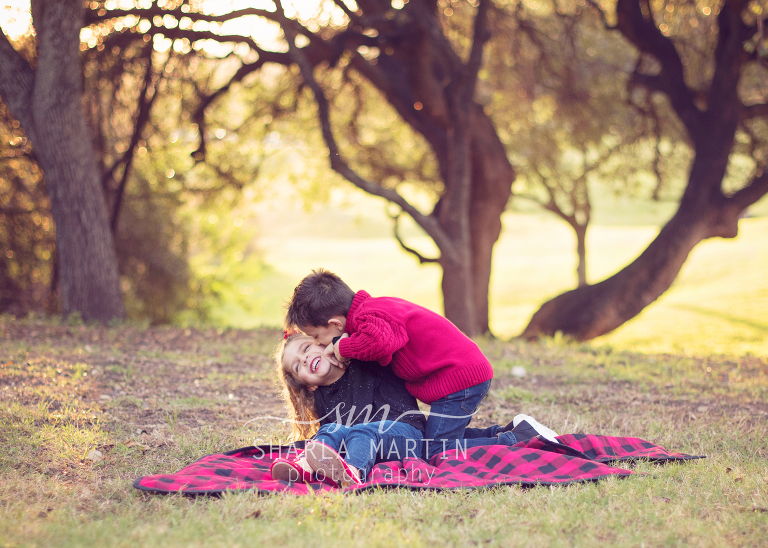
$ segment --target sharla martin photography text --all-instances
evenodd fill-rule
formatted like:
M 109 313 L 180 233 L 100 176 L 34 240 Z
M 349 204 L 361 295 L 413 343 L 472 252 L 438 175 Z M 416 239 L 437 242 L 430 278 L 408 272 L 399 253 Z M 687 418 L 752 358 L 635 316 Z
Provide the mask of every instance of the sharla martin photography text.
M 420 449 L 419 440 L 426 447 L 431 440 L 427 439 L 418 440 L 408 439 L 406 443 L 406 447 L 404 451 L 395 443 L 391 442 L 388 447 L 384 447 L 384 440 L 369 440 L 370 452 L 366 455 L 369 459 L 382 462 L 401 461 L 408 458 L 419 459 L 427 452 L 426 448 Z M 437 467 L 415 468 L 398 468 L 385 468 L 380 470 L 379 479 L 391 483 L 411 483 L 416 481 L 428 486 L 432 479 L 439 471 Z M 255 459 L 262 459 L 268 455 L 280 458 L 291 458 L 303 452 L 303 443 L 290 442 L 286 445 L 272 440 L 255 439 L 256 452 L 251 456 Z M 447 440 L 442 440 L 445 447 L 443 454 L 446 458 L 467 459 L 467 445 L 466 440 L 456 440 L 456 445 L 452 450 L 446 446 Z M 305 451 L 315 457 L 321 457 L 325 446 L 316 445 Z M 314 474 L 316 480 L 322 482 L 331 477 L 333 471 L 329 474 L 322 470 L 318 470 Z M 342 441 L 338 452 L 343 455 L 347 454 L 346 440 Z M 364 483 L 369 479 L 361 472 L 360 480 Z M 299 481 L 300 477 L 297 472 L 295 476 L 291 481 Z M 411 477 L 414 473 L 417 477 Z
M 265 416 L 251 419 L 246 424 L 267 420 L 278 420 L 285 423 L 318 424 L 325 424 L 324 434 L 330 436 L 338 436 L 338 453 L 345 456 L 350 453 L 346 435 L 352 427 L 358 426 L 358 438 L 353 450 L 370 462 L 382 462 L 401 461 L 408 458 L 429 460 L 435 451 L 430 452 L 430 442 L 438 441 L 440 445 L 440 455 L 453 450 L 455 459 L 466 459 L 468 446 L 467 439 L 439 440 L 417 436 L 408 437 L 405 433 L 391 431 L 402 427 L 402 419 L 410 415 L 422 415 L 421 411 L 407 410 L 391 420 L 389 405 L 382 405 L 375 412 L 371 403 L 358 409 L 357 405 L 351 405 L 347 410 L 345 402 L 341 402 L 329 412 L 315 420 L 307 421 L 296 421 L 279 417 Z M 304 451 L 304 440 L 299 444 L 292 442 L 286 444 L 270 439 L 255 438 L 254 443 L 258 451 L 253 457 L 259 459 L 269 454 L 280 459 L 294 457 Z M 407 472 L 385 471 L 385 481 L 412 481 Z M 305 452 L 313 457 L 315 452 L 328 452 L 328 446 L 321 444 L 314 444 Z M 427 484 L 438 470 L 426 471 L 426 482 L 421 474 L 418 480 Z M 439 414 L 440 417 L 452 419 L 465 419 L 472 418 L 473 414 L 458 416 Z M 322 481 L 326 479 L 323 469 L 314 472 L 316 480 Z M 367 472 L 364 468 L 359 471 L 359 478 L 362 482 L 366 481 Z M 290 480 L 297 482 L 300 478 L 299 471 Z M 330 470 L 335 471 L 332 464 Z M 419 432 L 412 429 L 411 433 Z M 383 436 L 389 433 L 393 436 Z

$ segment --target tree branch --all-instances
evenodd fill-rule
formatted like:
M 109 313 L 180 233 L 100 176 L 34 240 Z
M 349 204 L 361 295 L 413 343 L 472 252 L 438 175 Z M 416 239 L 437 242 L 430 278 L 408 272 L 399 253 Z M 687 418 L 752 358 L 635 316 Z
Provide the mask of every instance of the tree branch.
M 743 121 L 761 117 L 768 117 L 768 104 L 764 103 L 758 103 L 760 104 L 747 105 L 742 107 L 741 112 L 740 120 Z
M 726 0 L 723 4 L 717 19 L 719 29 L 718 40 L 714 53 L 715 67 L 708 95 L 708 111 L 715 113 L 721 113 L 721 116 L 729 116 L 732 105 L 742 105 L 738 95 L 738 84 L 742 66 L 747 56 L 742 40 L 744 24 L 742 17 L 742 13 L 745 2 L 741 0 Z
M 482 65 L 483 57 L 483 48 L 492 35 L 488 27 L 488 10 L 492 0 L 479 0 L 479 4 L 475 18 L 473 42 L 471 51 L 465 67 L 464 81 L 461 86 L 461 93 L 463 101 L 466 104 L 473 100 L 477 80 L 479 71 Z
M 652 17 L 652 10 L 648 0 L 618 0 L 616 5 L 617 15 L 617 29 L 643 53 L 653 56 L 661 64 L 661 71 L 655 78 L 656 90 L 664 92 L 668 97 L 675 111 L 692 137 L 700 135 L 703 127 L 702 114 L 695 104 L 695 92 L 685 84 L 683 63 L 672 41 L 660 32 Z
M 577 226 L 575 216 L 566 214 L 556 203 L 552 196 L 549 201 L 543 201 L 531 194 L 523 193 L 516 193 L 515 197 L 530 201 L 553 213 L 565 221 L 573 227 Z
M 110 217 L 110 224 L 113 235 L 115 234 L 121 205 L 132 164 L 136 148 L 139 142 L 144 128 L 149 120 L 152 107 L 158 95 L 158 89 L 164 70 L 160 72 L 155 83 L 152 96 L 147 100 L 148 91 L 153 79 L 152 44 L 147 44 L 145 53 L 148 63 L 138 103 L 139 107 L 132 137 L 127 150 L 121 159 L 113 165 L 108 175 L 111 178 L 117 165 L 122 164 L 124 168 L 116 194 Z M 166 67 L 171 58 L 170 54 L 166 60 Z
M 0 32 L 0 96 L 12 114 L 19 122 L 27 135 L 34 144 L 35 140 L 35 131 L 34 120 L 31 109 L 32 102 L 31 98 L 35 84 L 35 73 L 30 65 L 13 47 L 4 32 Z
M 177 27 L 172 29 L 164 28 L 158 28 L 153 34 L 161 34 L 170 39 L 177 39 L 186 38 L 191 42 L 195 42 L 201 40 L 214 40 L 220 43 L 245 43 L 261 57 L 262 56 L 276 53 L 262 50 L 258 44 L 250 37 L 241 35 L 222 35 L 209 31 L 198 31 L 181 29 Z M 286 56 L 283 53 L 281 57 Z
M 96 24 L 104 21 L 132 16 L 147 19 L 163 34 L 171 30 L 185 30 L 178 27 L 171 29 L 164 26 L 154 25 L 154 17 L 172 16 L 179 23 L 185 18 L 195 22 L 223 23 L 247 16 L 258 16 L 278 23 L 282 25 L 288 25 L 296 32 L 303 35 L 313 41 L 317 37 L 298 22 L 287 18 L 281 19 L 275 12 L 256 8 L 246 8 L 219 15 L 213 15 L 190 11 L 184 12 L 180 8 L 172 9 L 164 9 L 154 5 L 147 9 L 110 10 L 86 10 L 85 26 Z M 217 40 L 215 32 L 211 38 Z
M 397 192 L 365 179 L 356 173 L 342 158 L 331 127 L 329 112 L 329 104 L 324 92 L 314 77 L 312 67 L 304 55 L 302 50 L 295 46 L 295 34 L 288 28 L 283 27 L 289 46 L 289 52 L 299 68 L 304 81 L 311 89 L 315 97 L 322 134 L 329 151 L 331 165 L 332 169 L 360 188 L 369 193 L 386 199 L 397 205 L 414 219 L 432 238 L 440 249 L 444 259 L 454 261 L 458 260 L 458 254 L 449 238 L 434 219 L 423 214 Z M 282 7 L 278 4 L 278 12 L 282 14 Z
M 739 211 L 743 211 L 747 208 L 755 203 L 768 193 L 768 172 L 763 172 L 752 180 L 749 185 L 739 190 L 726 199 L 726 203 L 737 207 Z
M 205 157 L 206 151 L 205 124 L 205 110 L 216 98 L 228 91 L 232 85 L 241 81 L 248 75 L 260 69 L 268 60 L 261 56 L 256 62 L 243 64 L 229 80 L 223 85 L 210 94 L 205 94 L 198 91 L 200 98 L 200 102 L 192 117 L 195 122 L 198 126 L 200 137 L 200 143 L 197 149 L 192 153 L 192 157 L 197 161 L 202 161 Z M 283 61 L 288 61 L 288 58 L 284 58 Z
M 153 66 L 152 59 L 153 46 L 147 43 L 144 47 L 140 57 L 147 61 L 147 67 L 144 75 L 142 88 L 138 99 L 137 122 L 134 126 L 134 132 L 130 143 L 138 142 L 137 133 L 140 133 L 146 121 L 142 115 L 142 112 L 146 105 L 146 99 L 153 74 L 152 70 Z M 120 165 L 124 164 L 130 155 L 132 155 L 132 148 L 130 145 L 121 158 L 115 161 L 112 166 L 105 171 L 102 176 L 102 185 L 106 190 L 108 181 L 113 177 L 115 172 Z M 115 100 L 114 96 L 117 95 L 117 91 L 113 91 L 113 101 Z M 106 116 L 102 114 L 100 116 L 103 120 Z M 121 78 L 118 82 L 123 82 Z M 141 121 L 140 125 L 137 123 Z
M 639 72 L 639 64 L 637 64 L 627 83 L 628 87 L 635 85 L 641 86 L 651 91 L 666 93 L 665 80 L 659 75 L 652 75 Z
M 109 10 L 99 9 L 86 11 L 85 20 L 85 25 L 92 25 L 103 21 L 132 16 L 152 19 L 156 16 L 162 17 L 169 14 L 178 21 L 184 18 L 188 18 L 194 21 L 200 21 L 224 23 L 244 16 L 253 15 L 274 19 L 275 13 L 263 9 L 251 8 L 242 9 L 219 15 L 214 15 L 195 12 L 184 12 L 180 8 L 172 9 L 165 9 L 153 4 L 150 8 L 120 9 Z
M 431 263 L 440 263 L 441 259 L 439 258 L 430 258 L 422 256 L 419 252 L 405 244 L 399 233 L 399 224 L 400 212 L 396 215 L 388 214 L 394 223 L 393 233 L 395 238 L 403 250 L 413 255 L 418 259 L 420 264 Z

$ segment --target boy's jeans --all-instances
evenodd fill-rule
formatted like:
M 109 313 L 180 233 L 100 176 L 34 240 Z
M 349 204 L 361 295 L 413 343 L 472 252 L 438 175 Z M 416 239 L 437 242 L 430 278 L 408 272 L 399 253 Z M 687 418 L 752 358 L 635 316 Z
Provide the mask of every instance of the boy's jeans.
M 425 441 L 427 445 L 427 453 L 424 458 L 428 461 L 433 456 L 448 450 L 455 450 L 460 453 L 469 448 L 486 445 L 514 445 L 517 441 L 514 435 L 510 432 L 499 433 L 502 427 L 497 425 L 484 429 L 466 428 L 480 403 L 486 395 L 491 385 L 491 380 L 450 394 L 432 403 L 426 425 Z
M 406 457 L 423 458 L 422 432 L 410 425 L 402 422 L 386 421 L 379 421 L 351 426 L 334 423 L 323 425 L 313 439 L 328 445 L 338 452 L 345 451 L 345 461 L 359 470 L 364 481 L 375 463 L 397 460 L 401 460 Z

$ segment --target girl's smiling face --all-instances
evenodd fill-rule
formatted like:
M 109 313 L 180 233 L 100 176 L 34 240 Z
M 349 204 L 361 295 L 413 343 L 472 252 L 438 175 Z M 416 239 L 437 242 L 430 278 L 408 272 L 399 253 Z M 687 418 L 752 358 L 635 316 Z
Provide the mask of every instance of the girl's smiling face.
M 343 376 L 344 370 L 333 365 L 323 354 L 325 347 L 318 344 L 309 336 L 300 336 L 289 342 L 284 349 L 282 360 L 283 368 L 295 379 L 302 384 L 307 385 L 310 390 L 314 390 L 319 386 L 325 386 L 331 384 Z

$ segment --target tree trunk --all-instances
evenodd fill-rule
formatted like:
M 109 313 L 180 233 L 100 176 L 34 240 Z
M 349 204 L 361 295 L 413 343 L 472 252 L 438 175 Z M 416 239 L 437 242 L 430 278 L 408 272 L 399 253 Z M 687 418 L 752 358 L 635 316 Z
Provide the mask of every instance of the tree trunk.
M 534 339 L 543 336 L 552 336 L 559 332 L 580 341 L 588 340 L 609 332 L 634 317 L 666 291 L 671 286 L 692 249 L 702 240 L 712 237 L 736 237 L 739 215 L 744 207 L 737 207 L 713 188 L 718 189 L 724 173 L 723 156 L 731 145 L 720 142 L 721 151 L 714 155 L 711 139 L 706 154 L 698 154 L 692 167 L 689 187 L 699 188 L 699 192 L 686 192 L 677 212 L 648 247 L 635 261 L 613 276 L 595 285 L 586 285 L 560 295 L 545 303 L 533 316 L 520 337 Z
M 382 51 L 391 50 L 393 54 L 380 55 L 375 66 L 354 57 L 352 64 L 377 87 L 408 124 L 425 138 L 435 155 L 445 189 L 429 218 L 437 222 L 447 241 L 437 243 L 441 253 L 443 303 L 445 316 L 471 337 L 490 331 L 488 300 L 493 248 L 501 230 L 501 215 L 506 207 L 515 173 L 491 121 L 473 97 L 484 44 L 490 38 L 487 17 L 490 2 L 480 1 L 475 18 L 471 53 L 466 60 L 457 54 L 445 36 L 435 13 L 435 3 L 418 1 L 410 3 L 408 10 L 413 19 L 397 19 L 401 32 L 381 32 L 378 46 Z M 379 6 L 366 5 L 362 9 L 378 13 Z
M 445 94 L 451 115 L 450 123 L 447 129 L 447 152 L 443 170 L 446 190 L 441 200 L 442 204 L 439 214 L 439 222 L 452 244 L 453 251 L 447 258 L 444 253 L 441 262 L 443 269 L 442 289 L 444 298 L 444 312 L 446 317 L 468 336 L 472 337 L 479 334 L 476 314 L 472 259 L 470 224 L 470 199 L 472 195 L 470 128 L 470 114 L 460 99 L 463 89 L 454 83 L 446 88 Z
M 545 303 L 534 315 L 521 336 L 530 340 L 541 336 L 552 336 L 559 332 L 581 341 L 588 340 L 611 331 L 635 316 L 670 287 L 690 252 L 708 234 L 708 224 L 705 218 L 680 212 L 671 219 L 645 251 L 631 264 L 613 276 L 595 285 L 585 285 L 560 295 Z
M 573 226 L 577 240 L 577 258 L 578 262 L 576 271 L 577 273 L 578 286 L 581 287 L 587 285 L 586 272 L 586 236 L 587 226 L 576 224 Z
M 370 34 L 363 32 L 364 21 L 389 21 L 390 6 L 375 2 L 365 2 L 359 6 L 366 15 L 350 15 L 351 27 L 337 36 L 329 49 L 316 41 L 304 48 L 289 47 L 290 62 L 298 62 L 303 81 L 311 87 L 317 101 L 323 135 L 330 152 L 331 167 L 360 188 L 395 203 L 413 218 L 437 244 L 440 256 L 437 260 L 443 269 L 442 283 L 444 315 L 471 337 L 488 331 L 488 295 L 493 247 L 500 234 L 501 220 L 515 175 L 493 125 L 474 98 L 485 45 L 491 36 L 488 21 L 489 0 L 479 0 L 474 18 L 471 49 L 466 60 L 459 55 L 444 34 L 435 3 L 416 0 L 403 9 L 402 14 L 379 28 L 372 28 L 377 34 L 376 47 L 381 53 L 373 63 L 355 53 L 350 57 L 350 65 L 382 93 L 407 124 L 426 139 L 435 155 L 444 188 L 431 214 L 425 215 L 399 194 L 360 177 L 342 158 L 331 127 L 327 97 L 315 79 L 310 58 L 328 60 L 333 67 L 344 48 L 353 47 Z M 296 30 L 283 25 L 290 44 Z M 282 7 L 277 5 L 279 19 L 283 19 Z
M 443 274 L 441 284 L 443 294 L 444 316 L 457 326 L 462 332 L 471 337 L 480 334 L 477 330 L 477 320 L 472 315 L 473 305 L 472 277 L 469 260 L 460 263 L 444 261 L 442 263 Z M 465 257 L 469 259 L 468 253 Z
M 489 298 L 493 251 L 502 229 L 501 216 L 505 210 L 511 193 L 511 187 L 516 175 L 515 171 L 509 162 L 506 152 L 491 121 L 479 106 L 475 106 L 471 120 L 472 140 L 471 158 L 472 162 L 472 184 L 470 200 L 470 228 L 472 272 L 476 329 L 477 334 L 489 334 Z
M 100 184 L 91 140 L 85 123 L 81 100 L 82 96 L 79 54 L 79 36 L 84 14 L 83 3 L 79 0 L 33 2 L 33 20 L 38 39 L 38 57 L 32 101 L 32 116 L 34 120 L 35 151 L 44 172 L 56 229 L 57 254 L 60 271 L 59 284 L 64 316 L 78 311 L 85 320 L 107 320 L 124 317 L 125 312 L 120 291 L 115 248 L 108 222 L 105 200 Z

